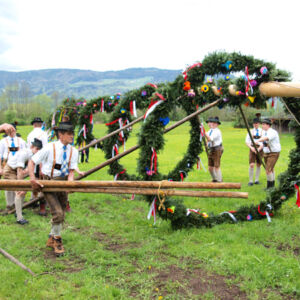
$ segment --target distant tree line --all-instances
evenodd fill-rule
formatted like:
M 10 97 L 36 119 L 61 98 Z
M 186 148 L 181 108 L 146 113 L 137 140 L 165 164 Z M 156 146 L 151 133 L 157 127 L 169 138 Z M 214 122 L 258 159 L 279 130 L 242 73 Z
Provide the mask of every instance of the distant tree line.
M 11 123 L 16 122 L 20 125 L 24 125 L 29 124 L 34 117 L 38 116 L 44 119 L 46 119 L 50 113 L 54 111 L 56 107 L 60 104 L 64 97 L 65 96 L 58 92 L 54 92 L 49 96 L 45 94 L 33 95 L 29 84 L 24 81 L 17 81 L 10 83 L 2 89 L 0 96 L 0 123 L 6 122 Z

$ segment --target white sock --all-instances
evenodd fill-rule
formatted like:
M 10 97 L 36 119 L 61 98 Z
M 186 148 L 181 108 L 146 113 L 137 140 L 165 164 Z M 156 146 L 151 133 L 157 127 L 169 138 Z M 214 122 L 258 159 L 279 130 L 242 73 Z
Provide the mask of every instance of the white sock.
M 209 171 L 213 180 L 217 180 L 216 174 L 214 170 L 214 169 L 210 170 Z
M 14 198 L 15 192 L 13 191 L 5 191 L 6 202 L 7 206 L 12 206 L 14 203 Z
M 17 221 L 19 221 L 23 219 L 22 212 L 23 201 L 25 197 L 26 196 L 16 196 L 15 199 L 15 205 L 17 217 Z
M 253 183 L 253 180 L 254 168 L 249 167 L 249 182 L 252 183 Z
M 59 224 L 52 224 L 52 226 L 51 230 L 50 235 L 54 235 L 55 237 L 57 236 L 61 236 L 61 231 L 62 225 L 61 223 Z
M 217 178 L 218 183 L 219 182 L 222 182 L 222 173 L 220 168 L 215 170 Z
M 258 182 L 259 180 L 261 168 L 260 166 L 258 167 L 257 165 L 256 169 L 255 180 L 256 181 Z
M 273 181 L 273 174 L 271 173 L 269 174 L 267 174 L 267 181 L 271 181 L 269 182 Z

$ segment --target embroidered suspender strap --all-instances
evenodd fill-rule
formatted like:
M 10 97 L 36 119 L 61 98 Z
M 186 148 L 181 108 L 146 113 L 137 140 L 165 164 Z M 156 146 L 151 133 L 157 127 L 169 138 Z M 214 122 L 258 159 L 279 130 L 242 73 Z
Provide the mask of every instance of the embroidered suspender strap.
M 72 155 L 73 147 L 71 146 L 69 159 L 68 166 L 68 171 L 70 168 L 71 159 Z
M 53 163 L 51 173 L 51 180 L 53 178 L 53 174 L 56 162 L 56 156 L 55 143 L 53 143 Z

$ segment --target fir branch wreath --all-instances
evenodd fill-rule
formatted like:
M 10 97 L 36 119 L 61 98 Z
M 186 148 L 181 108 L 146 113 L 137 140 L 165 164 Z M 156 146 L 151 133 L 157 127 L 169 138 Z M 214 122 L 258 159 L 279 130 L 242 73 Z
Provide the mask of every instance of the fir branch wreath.
M 162 150 L 164 146 L 163 131 L 170 112 L 176 106 L 181 106 L 187 114 L 192 114 L 196 109 L 217 100 L 212 88 L 216 86 L 223 100 L 219 106 L 220 108 L 227 105 L 234 107 L 242 105 L 258 108 L 265 107 L 267 99 L 260 95 L 258 88 L 259 83 L 273 81 L 289 81 L 291 76 L 288 72 L 277 69 L 274 64 L 237 53 L 215 52 L 206 56 L 201 63 L 196 63 L 188 68 L 172 82 L 156 86 L 149 83 L 139 89 L 128 92 L 114 105 L 108 132 L 112 132 L 120 127 L 116 120 L 131 121 L 130 102 L 135 100 L 138 108 L 144 110 L 150 105 L 160 100 L 159 105 L 149 114 L 141 127 L 138 142 L 141 150 L 138 162 L 137 175 L 130 175 L 118 161 L 114 161 L 110 166 L 109 173 L 119 180 L 161 180 L 165 179 L 177 181 L 182 180 L 194 166 L 202 150 L 199 128 L 200 124 L 197 117 L 191 120 L 190 141 L 187 151 L 182 159 L 169 174 L 164 175 L 159 173 L 159 163 L 153 168 L 155 161 L 155 154 Z M 226 222 L 234 223 L 239 221 L 256 220 L 271 216 L 295 193 L 294 184 L 300 181 L 300 127 L 295 125 L 295 134 L 296 148 L 290 152 L 288 169 L 279 176 L 279 184 L 267 192 L 266 199 L 257 205 L 243 206 L 235 211 L 228 211 L 218 215 L 211 213 L 207 214 L 194 210 L 189 210 L 184 206 L 183 201 L 170 198 L 164 198 L 164 208 L 157 211 L 161 219 L 170 220 L 173 229 L 178 229 L 186 227 L 209 227 Z M 79 122 L 79 127 L 86 125 L 88 131 L 86 138 L 88 142 L 94 139 L 87 116 L 99 110 L 100 99 L 105 99 L 105 103 L 109 102 L 110 97 L 101 97 L 87 103 L 80 111 Z M 107 139 L 104 143 L 104 149 L 107 160 L 112 157 L 114 146 L 120 147 L 128 138 L 131 131 L 124 130 L 122 138 L 114 137 Z M 285 98 L 286 105 L 299 121 L 300 118 L 300 101 L 293 98 Z M 236 96 L 231 96 L 228 89 L 232 83 L 237 87 Z M 153 197 L 146 197 L 149 204 L 153 203 Z M 79 135 L 77 142 L 79 144 L 82 139 Z

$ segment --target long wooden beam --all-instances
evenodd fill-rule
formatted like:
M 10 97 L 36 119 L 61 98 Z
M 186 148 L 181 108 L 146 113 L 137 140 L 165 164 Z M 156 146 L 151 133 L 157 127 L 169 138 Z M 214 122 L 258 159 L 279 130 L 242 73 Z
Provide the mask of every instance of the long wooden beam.
M 166 188 L 199 189 L 241 189 L 241 183 L 223 182 L 218 183 L 212 182 L 186 182 L 166 181 L 168 180 L 160 181 L 80 181 L 60 181 L 38 180 L 46 188 L 54 188 L 59 187 L 66 188 L 99 188 L 106 187 L 129 188 L 156 188 L 161 189 Z M 24 180 L 0 180 L 0 190 L 10 189 L 14 189 L 21 190 L 25 188 L 31 189 L 31 185 L 30 181 Z
M 138 188 L 118 188 L 114 187 L 110 188 L 110 187 L 104 188 L 106 187 L 100 188 L 76 188 L 54 187 L 49 187 L 45 188 L 42 188 L 42 192 L 65 192 L 88 193 L 93 193 L 116 194 L 125 194 L 148 195 L 159 195 L 157 194 L 168 196 L 179 196 L 190 197 L 213 198 L 220 198 L 218 197 L 227 198 L 248 198 L 248 193 L 242 192 L 237 192 L 229 191 L 231 192 L 223 191 L 200 191 L 188 190 L 160 189 Z M 32 189 L 27 187 L 22 190 L 28 191 Z M 12 188 L 7 188 L 7 190 L 12 190 Z M 20 187 L 17 189 L 21 189 Z
M 84 175 L 80 175 L 75 178 L 75 180 L 80 180 L 101 169 L 115 161 L 123 157 L 136 150 L 140 147 L 139 145 L 135 145 L 129 149 L 113 157 L 93 168 L 92 169 L 85 172 Z M 199 110 L 193 113 L 179 121 L 164 130 L 164 134 L 172 130 L 186 122 L 195 117 L 199 114 L 217 105 L 223 99 L 218 99 Z

